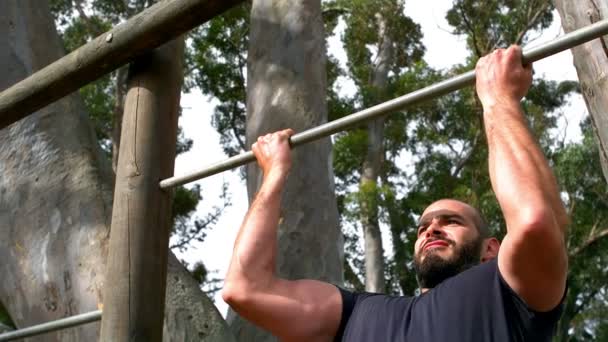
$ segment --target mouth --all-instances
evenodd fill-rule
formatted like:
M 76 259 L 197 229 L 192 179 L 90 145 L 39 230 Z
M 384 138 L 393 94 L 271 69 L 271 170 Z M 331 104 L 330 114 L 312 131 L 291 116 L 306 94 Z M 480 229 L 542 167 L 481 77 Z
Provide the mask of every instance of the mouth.
M 448 247 L 449 245 L 446 241 L 440 240 L 435 240 L 426 243 L 423 248 L 423 250 L 426 250 L 432 248 L 444 247 Z

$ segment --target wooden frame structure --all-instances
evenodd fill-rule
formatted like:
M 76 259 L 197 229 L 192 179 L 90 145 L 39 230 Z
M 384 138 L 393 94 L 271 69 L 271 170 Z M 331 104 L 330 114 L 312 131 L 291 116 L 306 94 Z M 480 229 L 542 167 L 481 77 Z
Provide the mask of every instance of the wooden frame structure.
M 175 58 L 175 51 L 183 50 L 183 41 L 180 37 L 188 31 L 242 2 L 242 0 L 174 0 L 161 1 L 0 93 L 0 130 L 131 61 L 129 88 L 123 118 L 120 152 L 115 186 L 108 261 L 105 282 L 103 315 L 98 311 L 7 333 L 0 335 L 0 341 L 7 341 L 40 334 L 102 319 L 100 341 L 162 341 L 171 210 L 171 193 L 160 188 L 158 181 L 173 174 L 177 133 L 177 122 L 181 84 L 182 55 Z
M 243 0 L 173 0 L 160 2 L 62 58 L 0 93 L 0 129 L 4 128 L 132 60 L 129 87 L 123 120 L 123 126 L 115 189 L 106 284 L 112 284 L 104 289 L 104 313 L 96 311 L 7 333 L 0 335 L 0 342 L 31 336 L 102 319 L 101 341 L 161 341 L 164 312 L 171 200 L 167 189 L 245 164 L 254 160 L 250 151 L 185 176 L 172 177 L 177 129 L 178 100 L 181 83 L 181 59 L 171 55 L 184 47 L 179 36 L 239 3 Z M 314 141 L 413 104 L 432 99 L 474 83 L 475 72 L 466 73 L 292 136 L 291 144 L 295 146 Z M 604 20 L 556 39 L 546 44 L 524 52 L 524 62 L 530 63 L 608 34 L 608 20 Z M 166 96 L 157 96 L 161 93 L 171 93 Z

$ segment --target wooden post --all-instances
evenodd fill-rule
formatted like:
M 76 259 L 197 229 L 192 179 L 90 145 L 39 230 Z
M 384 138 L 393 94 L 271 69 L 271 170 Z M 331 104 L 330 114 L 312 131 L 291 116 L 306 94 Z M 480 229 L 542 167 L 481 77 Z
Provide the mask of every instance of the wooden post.
M 162 341 L 169 234 L 171 221 L 171 194 L 160 189 L 158 181 L 173 174 L 177 134 L 177 123 L 182 74 L 183 40 L 178 39 L 137 59 L 131 66 L 123 120 L 113 208 L 107 271 L 104 287 L 101 341 L 115 342 L 128 341 Z

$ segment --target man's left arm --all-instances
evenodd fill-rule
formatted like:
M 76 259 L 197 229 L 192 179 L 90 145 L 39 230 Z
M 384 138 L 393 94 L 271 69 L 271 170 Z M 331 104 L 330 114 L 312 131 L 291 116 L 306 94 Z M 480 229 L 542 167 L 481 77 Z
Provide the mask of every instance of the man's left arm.
M 480 60 L 476 68 L 477 80 L 477 91 L 484 108 L 484 121 L 489 149 L 489 167 L 492 186 L 503 212 L 507 226 L 507 232 L 498 255 L 498 267 L 507 284 L 535 311 L 548 311 L 558 305 L 565 291 L 568 259 L 565 244 L 565 237 L 568 218 L 560 198 L 557 183 L 547 161 L 530 131 L 520 103 L 521 99 L 528 91 L 532 78 L 532 66 L 522 67 L 521 48 L 513 46 L 505 50 L 498 50 Z

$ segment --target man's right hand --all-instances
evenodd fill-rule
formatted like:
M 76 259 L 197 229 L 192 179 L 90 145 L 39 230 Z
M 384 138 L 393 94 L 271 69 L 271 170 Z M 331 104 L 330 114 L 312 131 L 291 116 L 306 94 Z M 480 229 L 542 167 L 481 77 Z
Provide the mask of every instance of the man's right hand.
M 265 180 L 270 175 L 277 175 L 279 178 L 284 179 L 288 173 L 291 167 L 291 153 L 289 143 L 289 137 L 293 135 L 294 131 L 291 129 L 286 129 L 284 130 L 267 134 L 258 138 L 256 143 L 253 144 L 251 149 L 255 156 L 259 165 L 263 172 Z
M 522 48 L 516 45 L 513 45 L 507 49 L 498 49 L 479 60 L 476 67 L 476 89 L 485 111 L 497 105 L 519 105 L 520 100 L 525 96 L 532 83 L 532 65 L 522 66 Z

